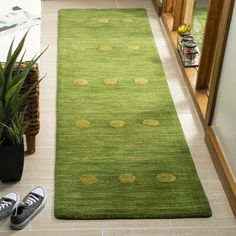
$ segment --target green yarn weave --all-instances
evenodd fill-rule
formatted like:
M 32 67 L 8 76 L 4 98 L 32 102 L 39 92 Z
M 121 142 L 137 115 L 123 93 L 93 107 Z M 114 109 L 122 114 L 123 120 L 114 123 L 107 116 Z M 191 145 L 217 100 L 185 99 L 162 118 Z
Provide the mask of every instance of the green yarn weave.
M 151 31 L 146 12 L 142 9 L 80 9 L 68 9 L 59 11 L 58 74 L 57 115 L 57 134 L 55 200 L 55 214 L 56 218 L 77 219 L 141 218 L 211 217 L 211 210 L 197 174 L 176 113 L 168 88 L 162 66 Z

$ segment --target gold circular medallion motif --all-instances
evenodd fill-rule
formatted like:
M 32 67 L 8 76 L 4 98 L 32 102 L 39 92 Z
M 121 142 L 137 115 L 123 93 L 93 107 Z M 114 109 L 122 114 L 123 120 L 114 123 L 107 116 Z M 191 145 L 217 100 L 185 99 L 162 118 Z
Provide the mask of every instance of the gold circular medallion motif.
M 107 18 L 101 18 L 97 21 L 100 23 L 105 24 L 109 23 L 109 19 Z
M 104 44 L 106 45 L 102 45 L 100 48 L 101 51 L 107 52 L 112 51 L 112 46 L 108 44 Z
M 139 50 L 140 48 L 140 46 L 136 45 L 132 45 L 128 46 L 128 49 L 133 50 Z
M 150 127 L 156 127 L 160 125 L 158 124 L 160 124 L 158 120 L 149 119 L 145 119 L 144 121 L 143 119 L 143 124 Z
M 127 23 L 132 23 L 133 21 L 133 19 L 129 17 L 125 18 L 124 19 L 123 17 L 122 22 Z
M 176 176 L 170 173 L 161 173 L 157 175 L 156 178 L 158 182 L 165 183 L 171 183 L 176 181 Z
M 97 180 L 96 176 L 92 175 L 82 175 L 80 178 L 80 180 L 83 184 L 88 185 L 94 184 L 98 181 Z
M 145 85 L 149 83 L 150 82 L 146 79 L 142 78 L 138 78 L 134 79 L 135 84 Z
M 84 129 L 92 127 L 91 126 L 91 122 L 90 122 L 87 120 L 78 120 L 75 122 L 75 126 L 78 128 L 84 128 Z
M 131 174 L 121 174 L 119 177 L 119 181 L 122 183 L 126 183 L 130 184 L 135 182 L 135 176 Z
M 88 81 L 84 79 L 78 79 L 77 81 L 76 79 L 74 83 L 78 86 L 83 86 L 88 84 Z
M 115 79 L 106 79 L 102 82 L 104 82 L 104 84 L 109 85 L 115 85 L 119 82 Z
M 122 120 L 115 120 L 111 121 L 109 125 L 111 126 L 109 127 L 116 128 L 121 128 L 125 126 L 126 122 Z

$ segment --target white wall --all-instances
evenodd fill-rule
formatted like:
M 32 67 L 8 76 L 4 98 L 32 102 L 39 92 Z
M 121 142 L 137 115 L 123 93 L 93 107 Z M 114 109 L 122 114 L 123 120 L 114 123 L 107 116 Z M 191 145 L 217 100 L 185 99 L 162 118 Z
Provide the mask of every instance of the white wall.
M 216 107 L 213 122 L 213 128 L 218 138 L 219 142 L 226 157 L 231 170 L 234 177 L 236 180 L 236 6 L 235 4 L 230 29 L 226 50 L 220 82 L 217 99 Z
M 41 17 L 41 1 L 39 0 L 0 0 L 0 18 L 10 11 L 12 7 L 17 6 L 38 17 Z M 26 40 L 25 45 L 26 53 L 24 58 L 27 62 L 27 60 L 31 60 L 35 55 L 35 54 L 39 54 L 40 50 L 40 24 L 31 27 Z M 0 35 L 0 61 L 4 62 L 6 59 L 7 53 L 11 43 L 14 37 L 15 37 L 15 47 L 19 42 L 20 40 L 29 28 L 28 26 L 27 28 L 14 31 L 5 35 Z

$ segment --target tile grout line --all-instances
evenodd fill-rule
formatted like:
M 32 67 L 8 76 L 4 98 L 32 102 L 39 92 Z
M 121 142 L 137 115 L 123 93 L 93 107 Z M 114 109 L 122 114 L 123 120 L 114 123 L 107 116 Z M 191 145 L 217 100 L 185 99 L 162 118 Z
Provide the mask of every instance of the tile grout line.
M 170 218 L 169 220 L 170 228 L 173 228 L 172 220 Z
M 78 230 L 76 231 L 81 231 L 85 230 L 90 231 L 101 230 L 102 234 L 102 236 L 104 235 L 104 230 L 146 230 L 157 230 L 176 229 L 200 229 L 198 228 L 205 229 L 236 229 L 236 226 L 232 225 L 225 226 L 221 225 L 223 226 L 210 226 L 212 227 L 206 226 L 201 227 L 197 226 L 177 226 L 169 227 L 171 226 L 155 227 L 109 227 L 101 228 L 97 227 L 91 228 L 64 228 L 60 229 L 56 228 L 44 229 L 31 229 L 31 232 L 42 232 L 49 231 L 47 232 L 58 231 L 69 231 L 67 232 Z M 8 232 L 5 230 L 0 230 L 0 232 Z M 184 219 L 183 217 L 182 219 Z M 29 231 L 28 229 L 27 231 Z

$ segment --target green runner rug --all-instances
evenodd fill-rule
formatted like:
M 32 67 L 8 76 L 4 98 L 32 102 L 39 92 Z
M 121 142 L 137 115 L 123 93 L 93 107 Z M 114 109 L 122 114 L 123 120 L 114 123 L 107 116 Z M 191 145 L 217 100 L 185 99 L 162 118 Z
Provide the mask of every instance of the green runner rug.
M 211 217 L 211 210 L 197 174 L 172 101 L 145 10 L 139 9 L 105 10 L 69 9 L 60 11 L 59 16 L 57 119 L 56 179 L 55 188 L 55 214 L 56 218 L 81 219 L 140 218 Z

